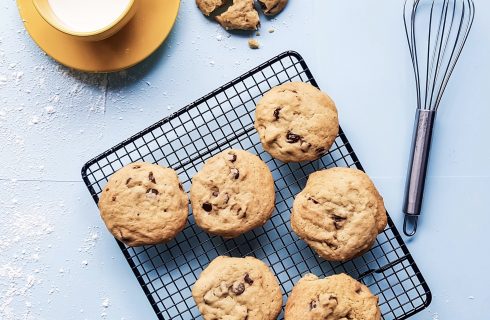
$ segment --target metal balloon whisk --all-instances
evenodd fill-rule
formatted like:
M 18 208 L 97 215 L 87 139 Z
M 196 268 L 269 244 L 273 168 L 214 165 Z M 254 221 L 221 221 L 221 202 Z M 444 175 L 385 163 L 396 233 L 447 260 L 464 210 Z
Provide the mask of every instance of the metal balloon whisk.
M 475 8 L 473 0 L 406 0 L 404 7 L 404 21 L 406 34 L 415 76 L 415 80 L 417 95 L 417 105 L 415 125 L 408 171 L 403 209 L 405 216 L 403 230 L 408 237 L 414 235 L 417 229 L 417 223 L 421 210 L 423 194 L 434 122 L 437 111 L 447 85 L 463 49 L 472 26 L 475 14 Z

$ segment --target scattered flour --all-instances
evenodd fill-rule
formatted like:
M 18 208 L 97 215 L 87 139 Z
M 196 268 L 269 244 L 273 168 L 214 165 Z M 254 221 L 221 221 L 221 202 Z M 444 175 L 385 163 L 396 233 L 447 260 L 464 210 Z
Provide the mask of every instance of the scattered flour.
M 29 123 L 32 124 L 38 124 L 40 121 L 39 117 L 35 115 L 33 116 L 32 117 Z
M 51 105 L 49 105 L 45 107 L 45 109 L 46 113 L 50 115 L 50 114 L 54 114 L 56 112 L 53 106 Z
M 90 254 L 92 253 L 93 249 L 96 245 L 99 238 L 99 234 L 98 229 L 97 227 L 90 227 L 86 238 L 82 240 L 82 245 L 79 249 L 78 251 Z
M 0 319 L 5 320 L 12 320 L 23 319 L 27 320 L 36 319 L 36 315 L 33 313 L 31 299 L 32 292 L 39 284 L 43 283 L 41 276 L 45 271 L 46 267 L 40 264 L 41 258 L 39 244 L 52 234 L 54 230 L 45 215 L 36 210 L 25 208 L 21 211 L 17 206 L 9 207 L 5 215 L 0 216 L 0 222 L 4 225 L 8 225 L 4 232 L 0 234 Z
M 107 309 L 108 309 L 110 305 L 110 301 L 109 298 L 103 298 L 101 304 L 102 310 L 100 316 L 105 319 L 108 315 L 107 314 Z
M 109 298 L 104 298 L 102 301 L 101 306 L 104 308 L 108 308 L 110 306 L 110 302 Z

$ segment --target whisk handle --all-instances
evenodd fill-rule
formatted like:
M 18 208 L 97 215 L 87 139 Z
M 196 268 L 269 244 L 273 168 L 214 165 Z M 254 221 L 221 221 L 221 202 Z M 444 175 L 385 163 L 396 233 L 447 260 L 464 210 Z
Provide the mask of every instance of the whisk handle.
M 425 110 L 417 109 L 415 120 L 415 124 L 406 183 L 403 211 L 405 213 L 404 232 L 407 236 L 411 236 L 415 234 L 418 216 L 420 215 L 427 170 L 434 123 L 435 121 L 436 111 L 432 110 Z M 412 221 L 413 226 L 411 231 L 408 230 L 408 220 Z

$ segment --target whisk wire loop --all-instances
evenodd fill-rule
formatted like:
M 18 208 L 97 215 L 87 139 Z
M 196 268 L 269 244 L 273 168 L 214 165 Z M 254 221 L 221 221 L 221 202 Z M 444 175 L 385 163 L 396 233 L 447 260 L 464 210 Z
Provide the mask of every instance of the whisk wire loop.
M 450 78 L 458 61 L 472 26 L 475 14 L 475 8 L 473 0 L 406 0 L 404 6 L 404 12 L 403 16 L 406 36 L 409 48 L 415 79 L 417 98 L 417 108 L 424 110 L 437 110 L 439 106 Z M 430 5 L 430 10 L 423 10 Z

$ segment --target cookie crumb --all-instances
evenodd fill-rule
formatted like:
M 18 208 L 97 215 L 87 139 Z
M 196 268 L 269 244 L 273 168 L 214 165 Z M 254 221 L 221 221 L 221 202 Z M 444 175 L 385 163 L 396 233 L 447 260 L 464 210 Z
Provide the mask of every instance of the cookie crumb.
M 270 33 L 274 33 L 275 31 L 275 29 L 273 28 L 269 28 L 268 31 Z
M 256 36 L 260 36 L 260 32 L 258 30 L 256 33 Z
M 259 49 L 260 47 L 260 46 L 259 42 L 255 39 L 249 39 L 248 42 L 249 47 L 252 49 Z

